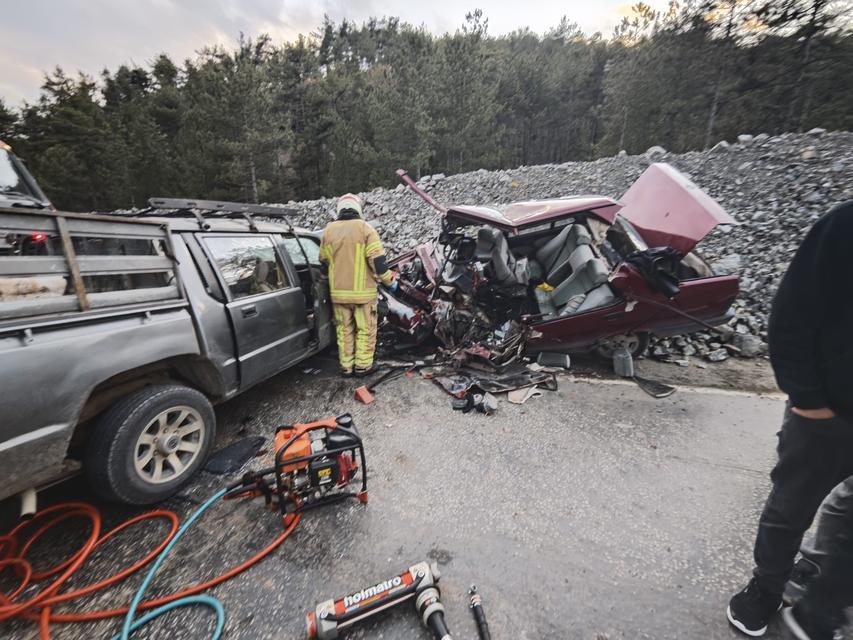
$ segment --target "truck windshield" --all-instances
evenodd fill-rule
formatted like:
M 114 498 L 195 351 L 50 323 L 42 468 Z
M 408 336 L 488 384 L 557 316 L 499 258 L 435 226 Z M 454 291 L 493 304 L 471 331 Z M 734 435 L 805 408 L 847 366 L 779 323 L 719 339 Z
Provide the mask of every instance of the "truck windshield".
M 35 206 L 42 208 L 48 205 L 46 198 L 37 186 L 22 163 L 13 155 L 8 146 L 0 142 L 0 206 L 8 206 L 10 202 L 15 206 Z
M 10 153 L 5 149 L 0 146 L 0 192 L 13 194 L 17 193 L 29 196 L 35 196 L 30 190 Z

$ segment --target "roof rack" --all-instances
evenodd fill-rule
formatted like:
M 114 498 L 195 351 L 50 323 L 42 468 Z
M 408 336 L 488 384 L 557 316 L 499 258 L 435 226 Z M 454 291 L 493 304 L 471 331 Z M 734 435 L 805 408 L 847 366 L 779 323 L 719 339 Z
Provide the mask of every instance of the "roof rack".
M 149 215 L 164 216 L 185 216 L 190 215 L 196 218 L 202 230 L 209 230 L 210 226 L 205 219 L 205 211 L 209 217 L 226 218 L 240 218 L 245 219 L 253 233 L 258 231 L 253 215 L 275 218 L 287 217 L 298 214 L 297 209 L 221 201 L 172 198 L 150 198 L 148 202 L 149 208 L 135 214 L 141 216 Z M 171 213 L 164 213 L 164 210 L 171 210 Z

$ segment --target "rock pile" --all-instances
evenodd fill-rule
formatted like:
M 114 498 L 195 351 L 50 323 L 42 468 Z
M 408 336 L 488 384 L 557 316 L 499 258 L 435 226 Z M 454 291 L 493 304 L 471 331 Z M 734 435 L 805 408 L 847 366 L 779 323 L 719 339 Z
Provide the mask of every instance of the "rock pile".
M 853 197 L 853 133 L 815 129 L 805 134 L 765 135 L 740 135 L 733 143 L 722 141 L 708 151 L 672 154 L 657 145 L 641 156 L 623 154 L 593 161 L 523 167 L 517 169 L 422 177 L 418 184 L 443 204 L 485 204 L 582 194 L 600 194 L 618 198 L 651 162 L 666 161 L 685 173 L 733 215 L 742 226 L 716 230 L 698 248 L 718 273 L 739 273 L 742 292 L 735 304 L 735 317 L 720 336 L 705 332 L 652 342 L 651 355 L 685 364 L 690 356 L 718 362 L 733 353 L 753 358 L 766 352 L 767 315 L 772 296 L 792 256 L 807 229 L 834 204 Z M 392 190 L 378 189 L 361 194 L 366 203 L 366 217 L 378 228 L 391 256 L 437 235 L 438 214 L 402 185 Z M 302 211 L 297 224 L 310 228 L 321 228 L 334 214 L 333 198 L 288 204 Z

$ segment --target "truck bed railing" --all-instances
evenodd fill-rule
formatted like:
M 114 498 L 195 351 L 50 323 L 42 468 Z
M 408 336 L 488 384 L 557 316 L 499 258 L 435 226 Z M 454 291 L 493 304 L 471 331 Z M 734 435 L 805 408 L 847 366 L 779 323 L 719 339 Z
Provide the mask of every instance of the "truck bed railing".
M 0 327 L 10 320 L 59 314 L 83 313 L 110 308 L 162 303 L 173 304 L 184 300 L 168 225 L 154 221 L 42 210 L 0 209 Z

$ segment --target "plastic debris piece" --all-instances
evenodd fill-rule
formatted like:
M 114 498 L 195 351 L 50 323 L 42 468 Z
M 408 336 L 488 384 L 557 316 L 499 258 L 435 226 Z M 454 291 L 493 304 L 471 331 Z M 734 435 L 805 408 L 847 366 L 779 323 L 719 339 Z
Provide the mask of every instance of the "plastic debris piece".
M 663 398 L 667 397 L 675 392 L 676 388 L 670 385 L 656 381 L 634 376 L 633 379 L 642 390 L 655 398 Z
M 540 352 L 537 357 L 537 363 L 544 367 L 559 367 L 565 369 L 569 369 L 571 365 L 570 357 L 568 354 L 553 352 Z
M 511 391 L 507 395 L 507 399 L 510 403 L 517 404 L 523 404 L 532 397 L 541 397 L 545 394 L 535 386 Z
M 623 348 L 621 348 L 614 351 L 612 358 L 614 371 L 618 375 L 627 378 L 634 378 L 634 365 L 633 358 L 630 352 Z
M 204 468 L 208 472 L 220 475 L 232 473 L 240 469 L 249 459 L 253 458 L 266 442 L 266 438 L 262 436 L 251 436 L 236 441 L 224 447 L 211 455 Z

